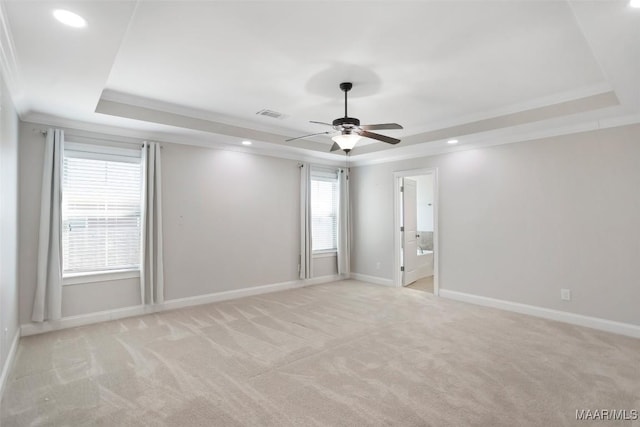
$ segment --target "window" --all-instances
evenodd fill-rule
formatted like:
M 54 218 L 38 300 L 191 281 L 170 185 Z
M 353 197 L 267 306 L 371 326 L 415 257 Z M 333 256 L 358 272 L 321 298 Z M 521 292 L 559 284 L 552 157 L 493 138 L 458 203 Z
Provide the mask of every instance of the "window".
M 312 230 L 312 252 L 337 251 L 337 246 L 338 189 L 338 180 L 336 171 L 331 172 L 317 171 L 311 170 L 311 208 Z
M 64 152 L 62 186 L 62 225 L 63 275 L 67 277 L 82 273 L 108 272 L 120 270 L 139 270 L 140 266 L 141 243 L 142 167 L 139 150 L 84 146 L 80 144 L 67 143 Z

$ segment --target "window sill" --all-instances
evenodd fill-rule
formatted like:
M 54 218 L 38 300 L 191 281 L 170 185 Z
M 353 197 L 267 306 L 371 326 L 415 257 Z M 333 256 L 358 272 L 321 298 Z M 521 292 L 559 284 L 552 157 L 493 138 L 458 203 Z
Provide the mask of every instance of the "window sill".
M 335 250 L 331 250 L 329 251 L 320 251 L 312 253 L 312 258 L 316 258 L 333 257 L 337 256 L 337 251 Z
M 126 270 L 104 271 L 97 272 L 75 273 L 69 274 L 63 277 L 63 285 L 72 285 L 119 280 L 123 279 L 138 278 L 140 277 L 140 271 L 136 269 L 137 270 Z

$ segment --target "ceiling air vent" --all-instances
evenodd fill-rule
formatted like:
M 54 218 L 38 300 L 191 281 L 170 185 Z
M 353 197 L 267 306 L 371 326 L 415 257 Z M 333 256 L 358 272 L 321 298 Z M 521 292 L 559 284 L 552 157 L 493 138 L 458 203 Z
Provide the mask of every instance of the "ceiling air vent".
M 279 112 L 267 109 L 262 109 L 255 114 L 259 115 L 277 119 L 283 119 L 287 117 L 287 116 Z

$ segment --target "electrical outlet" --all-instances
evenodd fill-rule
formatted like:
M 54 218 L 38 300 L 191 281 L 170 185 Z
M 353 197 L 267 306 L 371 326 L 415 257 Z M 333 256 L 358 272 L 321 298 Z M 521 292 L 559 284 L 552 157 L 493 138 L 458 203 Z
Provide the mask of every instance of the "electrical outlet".
M 571 299 L 571 293 L 570 289 L 563 289 L 565 288 L 561 289 L 561 300 L 566 301 L 570 301 Z
M 381 266 L 381 262 L 378 261 L 376 264 L 376 269 L 379 270 L 380 270 Z

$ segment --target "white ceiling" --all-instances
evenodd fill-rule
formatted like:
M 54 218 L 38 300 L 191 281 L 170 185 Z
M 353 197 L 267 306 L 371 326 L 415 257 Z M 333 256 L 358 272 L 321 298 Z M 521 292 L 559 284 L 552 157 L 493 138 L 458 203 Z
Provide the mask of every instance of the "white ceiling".
M 326 130 L 308 120 L 330 122 L 344 113 L 339 82 L 353 81 L 348 113 L 365 123 L 398 122 L 405 130 L 379 132 L 404 139 L 397 147 L 377 142 L 356 148 L 354 158 L 390 158 L 399 153 L 415 153 L 446 149 L 445 139 L 456 137 L 464 148 L 490 139 L 507 141 L 517 134 L 525 138 L 538 132 L 637 120 L 640 113 L 640 48 L 640 9 L 629 8 L 626 1 L 374 1 L 315 1 L 285 2 L 263 1 L 2 1 L 2 22 L 6 30 L 0 40 L 14 99 L 23 120 L 55 124 L 69 122 L 114 126 L 174 138 L 195 138 L 234 145 L 244 138 L 277 150 L 300 149 L 313 154 L 327 151 L 331 139 L 325 136 L 285 143 L 286 138 Z M 82 29 L 66 28 L 52 18 L 52 9 L 65 8 L 83 16 L 89 25 Z M 264 108 L 284 113 L 284 120 L 255 115 Z

